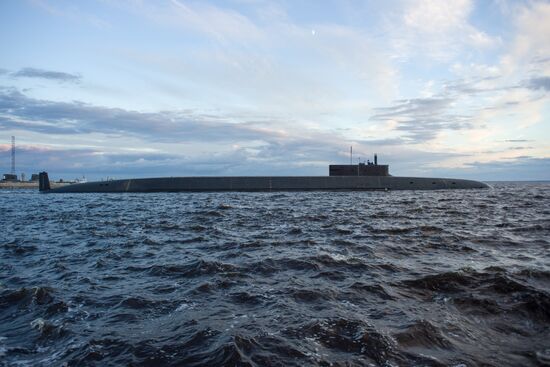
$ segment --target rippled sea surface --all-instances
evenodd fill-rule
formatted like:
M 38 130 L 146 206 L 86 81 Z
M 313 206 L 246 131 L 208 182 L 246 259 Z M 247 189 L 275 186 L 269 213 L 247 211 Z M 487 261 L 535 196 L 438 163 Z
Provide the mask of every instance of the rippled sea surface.
M 486 366 L 549 365 L 550 357 L 550 183 L 496 183 L 488 190 L 373 192 L 217 193 L 105 194 L 39 194 L 33 191 L 0 191 L 0 365 L 12 366 L 89 365 L 182 366 L 329 366 Z

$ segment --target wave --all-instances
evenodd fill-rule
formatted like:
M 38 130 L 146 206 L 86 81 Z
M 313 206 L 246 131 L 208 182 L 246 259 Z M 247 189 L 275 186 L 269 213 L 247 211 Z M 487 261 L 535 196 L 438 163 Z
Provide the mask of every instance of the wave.
M 465 269 L 454 272 L 447 272 L 404 281 L 401 284 L 401 289 L 410 294 L 419 295 L 426 299 L 432 299 L 437 295 L 444 295 L 449 296 L 449 301 L 457 307 L 461 312 L 489 315 L 504 313 L 523 320 L 527 319 L 550 326 L 550 294 L 545 290 L 536 288 L 522 281 L 521 277 L 525 276 L 526 272 L 511 273 L 502 268 L 492 267 L 479 272 L 472 269 Z M 534 277 L 548 277 L 547 272 L 537 272 Z
M 391 365 L 410 365 L 441 366 L 444 365 L 431 358 L 418 355 L 400 350 L 393 338 L 380 332 L 374 327 L 364 321 L 358 320 L 339 318 L 331 318 L 315 321 L 286 331 L 286 334 L 294 338 L 310 340 L 313 340 L 321 344 L 326 349 L 350 354 L 358 357 L 355 364 L 374 364 L 382 366 Z
M 14 305 L 23 306 L 28 306 L 32 304 L 45 305 L 53 303 L 54 298 L 53 295 L 53 289 L 48 287 L 35 287 L 31 288 L 8 289 L 1 292 L 0 295 L 0 306 L 7 308 Z
M 411 325 L 407 326 L 405 330 L 397 333 L 393 335 L 399 344 L 401 346 L 409 348 L 412 347 L 435 348 L 448 349 L 453 349 L 453 344 L 444 336 L 442 334 L 439 329 L 427 320 L 419 320 Z
M 12 254 L 15 255 L 20 256 L 24 256 L 32 253 L 38 250 L 38 248 L 36 245 L 20 243 L 21 242 L 17 240 L 13 240 L 13 241 L 1 244 L 0 247 Z
M 238 274 L 240 269 L 236 266 L 231 264 L 204 260 L 200 259 L 190 263 L 182 264 L 175 264 L 153 265 L 146 267 L 142 267 L 130 266 L 126 268 L 128 271 L 135 272 L 143 272 L 149 275 L 156 276 L 181 277 L 187 278 L 201 276 L 217 274 L 223 274 L 234 273 Z

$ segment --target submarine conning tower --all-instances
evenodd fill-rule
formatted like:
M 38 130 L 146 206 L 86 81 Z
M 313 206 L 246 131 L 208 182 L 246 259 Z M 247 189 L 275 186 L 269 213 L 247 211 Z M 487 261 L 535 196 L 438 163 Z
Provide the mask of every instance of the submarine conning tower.
M 378 160 L 377 153 L 374 156 L 374 162 L 367 161 L 362 163 L 345 165 L 329 165 L 329 176 L 390 176 L 389 171 L 389 165 L 379 165 Z
M 46 172 L 40 172 L 39 175 L 39 191 L 47 191 L 51 190 L 50 182 L 48 177 L 48 173 Z

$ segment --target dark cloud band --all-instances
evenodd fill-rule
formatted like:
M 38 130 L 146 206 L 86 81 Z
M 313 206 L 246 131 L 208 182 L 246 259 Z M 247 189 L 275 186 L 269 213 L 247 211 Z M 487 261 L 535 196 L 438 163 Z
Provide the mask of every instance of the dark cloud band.
M 35 68 L 27 67 L 28 68 L 23 68 L 18 71 L 10 74 L 14 77 L 39 78 L 44 79 L 55 80 L 65 82 L 78 82 L 82 79 L 80 75 L 63 72 L 47 70 Z
M 543 89 L 541 90 L 550 91 L 550 77 L 534 77 L 536 78 L 532 78 L 527 81 L 526 86 L 531 89 L 538 90 Z

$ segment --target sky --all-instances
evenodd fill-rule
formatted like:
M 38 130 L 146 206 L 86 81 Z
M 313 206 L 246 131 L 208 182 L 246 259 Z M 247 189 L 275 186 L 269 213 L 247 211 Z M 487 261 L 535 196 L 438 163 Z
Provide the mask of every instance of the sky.
M 247 0 L 209 1 L 160 0 L 156 1 L 125 0 L 77 1 L 0 1 L 0 171 L 11 172 L 11 135 L 16 137 L 16 172 L 30 174 L 46 169 L 52 178 L 71 179 L 85 175 L 87 179 L 172 176 L 253 175 L 328 175 L 328 164 L 347 164 L 351 145 L 354 163 L 371 159 L 376 152 L 381 163 L 390 165 L 390 173 L 397 176 L 436 176 L 490 180 L 550 180 L 550 1 L 467 0 L 311 1 L 300 0 L 278 1 Z

